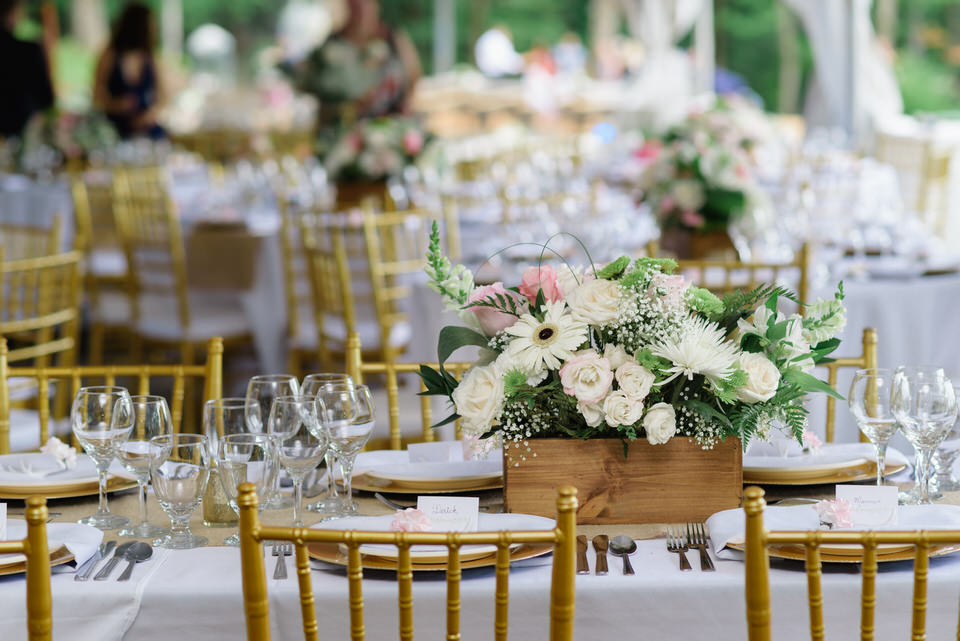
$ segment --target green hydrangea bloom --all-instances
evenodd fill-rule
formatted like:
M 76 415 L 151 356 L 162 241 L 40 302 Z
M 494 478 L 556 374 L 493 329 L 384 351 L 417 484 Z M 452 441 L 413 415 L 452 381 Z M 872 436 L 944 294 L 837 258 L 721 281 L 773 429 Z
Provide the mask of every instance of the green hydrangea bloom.
M 692 309 L 705 315 L 711 320 L 715 320 L 723 316 L 724 308 L 722 301 L 714 294 L 706 289 L 694 286 L 690 286 L 687 291 L 686 296 L 687 303 Z

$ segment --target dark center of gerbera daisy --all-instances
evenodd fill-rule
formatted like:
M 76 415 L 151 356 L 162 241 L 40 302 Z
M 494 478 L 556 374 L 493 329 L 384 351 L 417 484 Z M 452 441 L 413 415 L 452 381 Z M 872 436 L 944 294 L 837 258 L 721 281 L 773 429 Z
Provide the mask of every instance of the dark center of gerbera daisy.
M 538 327 L 533 336 L 535 344 L 543 345 L 549 343 L 554 339 L 559 329 L 554 324 L 543 324 Z

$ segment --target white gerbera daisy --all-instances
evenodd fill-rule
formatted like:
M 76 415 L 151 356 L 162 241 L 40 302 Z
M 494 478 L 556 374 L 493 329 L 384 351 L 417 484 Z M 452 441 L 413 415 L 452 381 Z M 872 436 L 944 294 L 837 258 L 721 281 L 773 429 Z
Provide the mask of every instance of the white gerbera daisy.
M 519 369 L 529 374 L 543 369 L 558 370 L 563 362 L 573 357 L 573 353 L 587 340 L 588 329 L 586 324 L 574 320 L 563 301 L 553 302 L 545 302 L 546 314 L 542 322 L 530 314 L 525 314 L 513 325 L 504 331 L 516 337 L 507 346 L 506 352 L 517 364 Z
M 726 340 L 723 330 L 715 323 L 701 317 L 695 317 L 686 322 L 678 335 L 664 340 L 650 348 L 654 355 L 670 360 L 675 366 L 666 370 L 674 373 L 665 383 L 683 374 L 691 381 L 695 374 L 701 374 L 716 387 L 720 380 L 730 376 L 734 370 L 734 365 L 739 356 L 739 350 L 734 344 Z

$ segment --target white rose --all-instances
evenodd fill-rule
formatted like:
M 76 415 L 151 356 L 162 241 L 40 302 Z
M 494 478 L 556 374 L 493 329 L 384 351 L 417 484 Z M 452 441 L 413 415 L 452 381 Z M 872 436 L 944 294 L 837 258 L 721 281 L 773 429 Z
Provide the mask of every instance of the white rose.
M 613 391 L 603 400 L 603 409 L 606 423 L 612 427 L 633 425 L 641 418 L 643 411 L 643 403 L 634 400 L 630 398 L 622 391 Z
M 635 358 L 627 353 L 625 349 L 619 345 L 615 345 L 611 343 L 607 343 L 604 348 L 604 357 L 609 360 L 611 369 L 616 370 L 626 363 L 636 363 Z
M 602 279 L 586 281 L 575 289 L 566 299 L 574 319 L 587 324 L 601 327 L 617 319 L 619 310 L 620 292 L 620 285 L 613 281 Z
M 647 369 L 637 364 L 628 362 L 616 369 L 615 376 L 621 390 L 631 399 L 637 401 L 641 401 L 645 399 L 649 392 L 655 380 L 655 376 Z
M 564 392 L 569 395 L 576 397 L 579 402 L 590 404 L 597 403 L 601 401 L 610 389 L 614 375 L 607 360 L 593 350 L 588 350 L 579 353 L 565 363 L 559 372 Z
M 705 193 L 702 185 L 698 181 L 691 179 L 682 179 L 676 181 L 673 186 L 672 194 L 678 208 L 682 210 L 691 211 L 697 211 L 703 206 L 706 201 Z
M 467 433 L 482 434 L 487 431 L 499 417 L 504 405 L 504 380 L 496 365 L 474 367 L 469 370 L 452 394 L 452 398 L 457 412 L 462 418 L 462 427 Z
M 579 286 L 585 282 L 594 278 L 594 273 L 592 268 L 585 269 L 580 266 L 571 267 L 565 264 L 557 268 L 556 272 L 557 276 L 557 281 L 560 291 L 564 298 L 568 298 Z
M 588 427 L 596 427 L 600 425 L 604 422 L 605 415 L 601 404 L 585 404 L 581 402 L 578 402 L 577 407 L 578 410 L 584 418 Z
M 759 353 L 743 353 L 739 359 L 739 367 L 748 374 L 747 384 L 736 392 L 738 400 L 750 404 L 769 400 L 776 393 L 781 376 L 776 366 L 765 356 Z
M 674 407 L 666 403 L 657 403 L 649 408 L 643 420 L 643 426 L 647 436 L 648 442 L 653 445 L 666 444 L 676 433 L 676 420 Z

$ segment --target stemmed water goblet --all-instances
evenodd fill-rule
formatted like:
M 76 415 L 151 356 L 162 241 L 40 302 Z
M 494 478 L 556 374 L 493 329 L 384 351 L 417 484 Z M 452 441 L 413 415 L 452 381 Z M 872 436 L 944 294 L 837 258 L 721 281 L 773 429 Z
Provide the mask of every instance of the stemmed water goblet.
M 133 416 L 133 427 L 128 432 L 128 438 L 118 446 L 117 457 L 128 472 L 136 477 L 138 484 L 139 523 L 121 530 L 118 535 L 140 538 L 150 538 L 164 536 L 170 531 L 166 528 L 152 525 L 148 521 L 146 492 L 152 462 L 162 454 L 162 449 L 151 440 L 155 437 L 173 434 L 171 417 L 166 399 L 161 396 L 141 395 L 130 398 Z M 114 420 L 118 417 L 119 413 L 114 413 Z
M 876 453 L 877 475 L 877 485 L 884 485 L 886 453 L 888 442 L 897 431 L 898 425 L 891 408 L 891 395 L 894 373 L 888 369 L 861 369 L 856 372 L 853 378 L 848 396 L 848 403 L 860 430 L 873 443 Z
M 117 453 L 118 446 L 125 441 L 133 425 L 132 405 L 127 388 L 113 386 L 82 387 L 78 392 L 71 408 L 71 425 L 74 434 L 97 467 L 99 482 L 99 505 L 96 513 L 78 521 L 102 530 L 113 530 L 129 524 L 129 519 L 115 515 L 109 511 L 106 491 L 108 470 Z
M 239 515 L 238 494 L 238 486 L 243 483 L 254 483 L 258 497 L 275 483 L 277 462 L 269 434 L 240 433 L 223 436 L 219 441 L 217 452 L 217 464 L 220 482 L 231 508 Z M 225 540 L 223 544 L 232 546 L 239 545 L 239 536 L 236 532 Z M 261 500 L 257 508 L 262 510 L 265 506 Z
M 294 396 L 280 396 L 274 400 L 267 426 L 273 442 L 279 464 L 292 479 L 294 486 L 294 527 L 304 527 L 301 514 L 303 481 L 306 475 L 315 469 L 323 459 L 328 447 L 329 441 L 326 433 L 317 427 L 319 414 L 323 411 L 322 401 L 317 398 L 305 398 Z
M 262 427 L 257 419 L 253 419 L 255 430 L 250 428 L 248 417 L 254 417 L 260 407 L 256 401 L 242 397 L 229 397 L 210 400 L 204 404 L 202 419 L 203 432 L 210 442 L 213 465 L 211 476 L 216 477 L 219 473 L 216 464 L 220 439 L 227 435 L 254 432 L 262 432 Z M 232 526 L 236 523 L 233 511 L 226 508 L 228 504 L 227 497 L 223 492 L 223 485 L 214 478 L 208 484 L 207 492 L 204 498 L 203 505 L 204 524 L 210 527 L 227 527 Z M 269 498 L 266 491 L 264 498 Z
M 247 416 L 248 430 L 252 432 L 268 432 L 266 425 L 269 418 L 274 400 L 278 397 L 299 396 L 299 383 L 296 377 L 286 374 L 274 374 L 253 376 L 248 383 L 246 394 L 247 400 L 254 401 L 255 405 L 248 412 Z M 290 507 L 291 503 L 290 499 L 281 495 L 276 484 L 266 492 L 264 499 L 267 509 L 281 509 Z
M 335 453 L 332 448 L 328 448 L 325 458 L 327 485 L 327 493 L 324 499 L 307 505 L 308 510 L 323 513 L 335 513 L 342 508 L 342 500 L 338 494 L 334 472 L 337 462 Z M 322 387 L 328 384 L 340 384 L 352 386 L 354 381 L 350 375 L 342 373 L 317 373 L 306 376 L 300 390 L 300 395 L 307 398 L 316 397 Z
M 193 434 L 174 434 L 155 437 L 152 441 L 161 451 L 160 455 L 151 465 L 151 474 L 154 492 L 161 506 L 171 519 L 171 532 L 165 537 L 153 541 L 155 546 L 171 549 L 190 549 L 206 545 L 208 539 L 192 534 L 189 525 L 189 519 L 201 502 L 209 477 L 211 459 L 208 439 L 204 436 Z
M 895 373 L 891 399 L 891 408 L 905 436 L 916 449 L 916 493 L 901 493 L 901 503 L 931 504 L 930 483 L 933 452 L 946 436 L 957 419 L 957 400 L 953 384 L 939 368 L 902 368 Z
M 355 515 L 358 507 L 352 500 L 352 476 L 355 459 L 371 436 L 374 428 L 374 405 L 369 388 L 365 385 L 328 384 L 322 387 L 316 398 L 323 403 L 317 407 L 322 411 L 320 425 L 329 438 L 330 446 L 335 452 L 341 468 L 344 486 L 344 494 L 341 508 L 334 514 L 334 518 Z
M 952 471 L 953 465 L 960 453 L 960 423 L 955 423 L 933 455 L 934 468 L 936 473 L 932 481 L 938 491 L 955 491 L 960 490 L 960 482 L 954 476 Z M 955 384 L 955 394 L 960 394 L 960 388 Z

